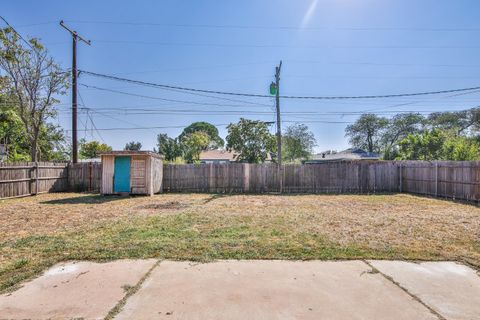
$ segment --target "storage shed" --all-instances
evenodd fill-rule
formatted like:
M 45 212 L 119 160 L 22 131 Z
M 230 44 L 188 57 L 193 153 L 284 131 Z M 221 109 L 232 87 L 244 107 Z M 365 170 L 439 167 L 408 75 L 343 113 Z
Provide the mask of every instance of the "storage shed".
M 162 192 L 163 166 L 162 156 L 156 153 L 148 151 L 112 151 L 101 154 L 102 166 L 102 181 L 101 194 L 105 195 L 118 194 L 128 194 L 151 195 Z

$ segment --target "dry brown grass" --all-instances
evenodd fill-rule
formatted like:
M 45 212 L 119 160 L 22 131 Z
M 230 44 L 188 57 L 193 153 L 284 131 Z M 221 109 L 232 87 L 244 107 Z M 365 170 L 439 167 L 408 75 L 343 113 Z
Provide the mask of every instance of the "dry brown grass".
M 127 217 L 156 215 L 202 203 L 209 196 L 205 195 L 186 195 L 172 194 L 152 197 L 104 197 L 94 194 L 62 193 L 52 193 L 37 196 L 0 201 L 0 238 L 0 242 L 3 240 L 41 234 L 47 235 L 74 230 L 78 230 L 96 223 L 107 221 L 113 221 Z
M 157 257 L 175 259 L 217 259 L 221 258 L 264 259 L 351 259 L 356 258 L 461 260 L 480 267 L 480 208 L 470 205 L 400 194 L 396 195 L 240 195 L 166 194 L 149 197 L 124 198 L 72 193 L 60 193 L 0 202 L 0 291 L 10 287 L 58 261 L 72 259 L 106 260 L 127 257 Z

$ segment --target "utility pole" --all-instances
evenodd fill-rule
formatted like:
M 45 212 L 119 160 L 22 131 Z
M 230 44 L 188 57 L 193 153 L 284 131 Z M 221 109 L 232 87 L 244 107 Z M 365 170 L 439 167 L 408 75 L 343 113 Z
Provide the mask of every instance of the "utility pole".
M 275 79 L 276 109 L 276 113 L 277 131 L 276 136 L 277 134 L 277 160 L 278 168 L 279 186 L 279 190 L 281 194 L 283 191 L 283 181 L 282 158 L 282 141 L 281 126 L 280 103 L 280 75 L 282 64 L 282 60 L 276 68 Z
M 63 20 L 59 24 L 72 35 L 73 44 L 72 61 L 72 163 L 78 163 L 78 158 L 77 123 L 77 79 L 78 75 L 77 66 L 77 44 L 78 40 L 82 41 L 90 46 L 91 44 L 90 40 L 87 40 L 82 37 L 75 31 L 66 26 Z

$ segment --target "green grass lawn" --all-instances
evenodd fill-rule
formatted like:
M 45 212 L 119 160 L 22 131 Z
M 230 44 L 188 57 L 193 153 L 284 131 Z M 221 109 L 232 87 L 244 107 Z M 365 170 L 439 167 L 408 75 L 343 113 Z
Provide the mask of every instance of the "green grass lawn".
M 458 260 L 480 267 L 480 207 L 406 195 L 307 195 L 289 196 L 267 195 L 239 195 L 229 196 L 198 194 L 169 194 L 146 197 L 123 198 L 81 194 L 47 194 L 34 197 L 0 202 L 0 292 L 12 290 L 23 280 L 33 277 L 57 262 L 69 260 L 87 260 L 104 261 L 123 258 L 155 258 L 179 260 L 209 261 L 219 259 L 396 259 L 421 260 Z

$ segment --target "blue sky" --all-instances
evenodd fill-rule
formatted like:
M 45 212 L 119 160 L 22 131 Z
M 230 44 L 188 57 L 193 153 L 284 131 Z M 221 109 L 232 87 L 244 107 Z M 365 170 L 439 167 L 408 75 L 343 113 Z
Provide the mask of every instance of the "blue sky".
M 446 0 L 289 0 L 251 0 L 233 1 L 229 0 L 111 1 L 20 1 L 2 2 L 2 14 L 22 35 L 40 37 L 57 61 L 65 68 L 71 67 L 71 37 L 57 24 L 61 19 L 93 42 L 91 47 L 79 43 L 78 64 L 80 69 L 150 82 L 215 90 L 266 94 L 277 63 L 283 59 L 281 91 L 285 95 L 361 95 L 401 93 L 480 86 L 479 70 L 480 1 Z M 182 128 L 124 130 L 92 130 L 92 120 L 97 128 L 180 127 L 195 121 L 207 121 L 217 125 L 235 122 L 241 117 L 273 121 L 273 99 L 229 97 L 232 101 L 146 87 L 81 75 L 79 88 L 82 107 L 79 124 L 79 137 L 104 141 L 119 150 L 130 140 L 139 140 L 147 150 L 155 146 L 157 134 L 162 132 L 176 137 Z M 316 151 L 349 147 L 344 134 L 345 126 L 355 120 L 361 112 L 368 110 L 387 116 L 394 111 L 417 111 L 421 112 L 465 109 L 480 105 L 480 93 L 474 92 L 470 94 L 372 100 L 314 101 L 282 100 L 283 128 L 297 121 L 306 123 L 315 134 L 318 144 Z M 55 122 L 70 130 L 69 94 L 61 98 L 59 117 Z M 144 96 L 140 97 L 96 89 L 91 87 L 103 88 Z M 219 126 L 220 133 L 225 138 L 226 126 Z

